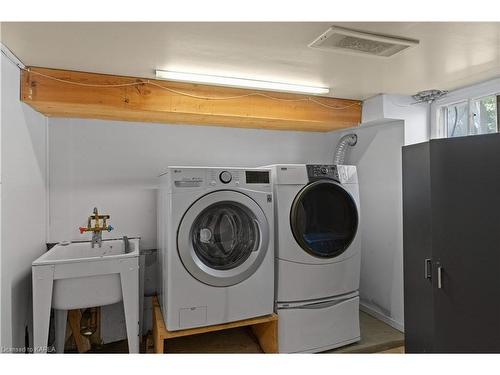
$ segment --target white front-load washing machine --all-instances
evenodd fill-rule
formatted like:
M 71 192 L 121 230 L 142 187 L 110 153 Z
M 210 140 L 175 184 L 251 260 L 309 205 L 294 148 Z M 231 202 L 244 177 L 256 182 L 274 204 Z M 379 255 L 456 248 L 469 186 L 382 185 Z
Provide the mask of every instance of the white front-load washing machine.
M 160 286 L 159 295 L 160 304 L 167 329 L 171 331 L 230 322 L 273 313 L 274 304 L 274 271 L 273 194 L 269 170 L 261 169 L 183 167 L 169 167 L 161 177 L 158 201 L 158 228 Z
M 319 352 L 352 343 L 360 339 L 359 320 L 359 289 L 361 242 L 358 180 L 355 166 L 341 165 L 317 165 L 290 164 L 271 166 L 275 197 L 276 298 L 279 318 L 278 322 L 279 352 Z

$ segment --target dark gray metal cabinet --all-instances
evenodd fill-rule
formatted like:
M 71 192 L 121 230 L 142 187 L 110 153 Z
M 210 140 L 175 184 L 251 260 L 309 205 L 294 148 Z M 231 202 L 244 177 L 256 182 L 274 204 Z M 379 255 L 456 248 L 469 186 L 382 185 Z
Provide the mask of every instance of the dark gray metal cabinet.
M 478 352 L 500 352 L 500 134 L 491 134 L 458 138 L 433 140 L 425 143 L 403 147 L 403 214 L 405 333 L 405 350 L 410 353 L 433 352 L 443 353 Z

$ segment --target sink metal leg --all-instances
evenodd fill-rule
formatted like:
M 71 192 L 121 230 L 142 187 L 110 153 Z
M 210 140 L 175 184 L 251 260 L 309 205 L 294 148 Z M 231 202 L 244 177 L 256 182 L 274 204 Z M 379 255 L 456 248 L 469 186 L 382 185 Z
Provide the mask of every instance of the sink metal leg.
M 121 269 L 120 274 L 124 308 L 127 334 L 129 350 L 129 353 L 139 353 L 139 271 L 137 260 L 121 260 Z
M 142 342 L 143 335 L 144 307 L 144 285 L 145 279 L 144 281 L 145 275 L 145 255 L 141 254 L 139 258 L 139 333 L 140 341 Z
M 54 268 L 51 264 L 47 266 L 34 266 L 32 269 L 33 280 L 32 278 L 33 288 L 33 328 L 34 332 L 33 339 L 33 347 L 34 353 L 46 353 L 47 349 L 52 299 L 53 282 L 54 274 Z
M 64 353 L 65 340 L 66 336 L 66 329 L 68 310 L 55 310 L 55 345 L 57 353 Z

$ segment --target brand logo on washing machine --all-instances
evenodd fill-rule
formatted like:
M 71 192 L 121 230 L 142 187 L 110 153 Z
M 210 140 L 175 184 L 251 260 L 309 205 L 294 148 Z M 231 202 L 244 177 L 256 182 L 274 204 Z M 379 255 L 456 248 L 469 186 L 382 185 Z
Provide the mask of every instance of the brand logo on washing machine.
M 194 177 L 182 176 L 179 180 L 175 180 L 174 183 L 175 186 L 180 188 L 193 187 L 198 187 L 202 186 L 203 180 L 203 178 L 199 177 Z

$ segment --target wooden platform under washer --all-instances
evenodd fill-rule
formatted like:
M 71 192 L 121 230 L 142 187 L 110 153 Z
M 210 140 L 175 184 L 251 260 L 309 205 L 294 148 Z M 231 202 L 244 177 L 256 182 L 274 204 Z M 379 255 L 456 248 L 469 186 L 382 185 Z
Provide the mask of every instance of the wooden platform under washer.
M 200 334 L 239 327 L 250 326 L 253 332 L 257 338 L 262 349 L 266 353 L 278 353 L 278 339 L 277 332 L 278 318 L 277 314 L 273 314 L 255 318 L 248 319 L 222 324 L 175 331 L 168 331 L 165 325 L 162 313 L 156 295 L 153 299 L 153 331 L 154 353 L 164 353 L 164 341 L 170 339 L 180 337 Z

